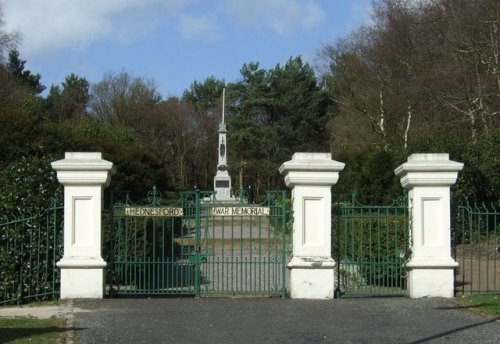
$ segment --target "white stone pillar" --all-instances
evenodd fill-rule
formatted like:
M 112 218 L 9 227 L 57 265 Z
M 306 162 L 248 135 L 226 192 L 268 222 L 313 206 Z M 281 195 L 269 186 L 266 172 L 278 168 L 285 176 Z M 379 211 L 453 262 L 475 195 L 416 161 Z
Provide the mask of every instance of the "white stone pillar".
M 288 266 L 290 270 L 291 298 L 314 299 L 329 299 L 334 297 L 334 271 L 335 263 L 331 255 L 331 186 L 337 183 L 340 171 L 345 167 L 343 163 L 332 160 L 330 153 L 295 153 L 290 161 L 283 163 L 279 170 L 284 176 L 286 185 L 292 188 L 293 216 L 293 257 Z
M 106 264 L 101 255 L 102 238 L 101 227 L 102 193 L 103 187 L 109 184 L 113 163 L 102 159 L 101 153 L 65 152 L 65 159 L 53 162 L 52 166 L 57 172 L 57 178 L 64 187 L 64 256 L 56 265 L 61 268 L 61 299 L 82 298 L 103 298 L 104 294 Z
M 449 160 L 448 154 L 412 154 L 405 163 L 395 169 L 396 175 L 400 177 L 402 186 L 409 190 L 409 208 L 411 216 L 411 233 L 412 255 L 410 260 L 407 264 L 409 297 L 413 298 L 428 297 L 453 297 L 454 279 L 454 268 L 459 265 L 451 257 L 450 218 L 450 186 L 456 182 L 458 172 L 463 169 L 463 164 Z

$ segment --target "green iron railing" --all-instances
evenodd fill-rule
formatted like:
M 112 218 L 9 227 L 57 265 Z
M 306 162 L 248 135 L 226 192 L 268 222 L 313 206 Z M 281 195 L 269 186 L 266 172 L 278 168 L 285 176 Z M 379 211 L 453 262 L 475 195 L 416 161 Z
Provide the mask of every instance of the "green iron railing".
M 456 207 L 454 214 L 454 225 L 452 229 L 452 250 L 455 260 L 459 263 L 459 267 L 456 271 L 455 280 L 455 292 L 459 295 L 464 295 L 478 293 L 500 293 L 500 203 L 479 205 L 461 204 Z
M 262 204 L 250 206 L 269 208 L 268 216 L 244 215 L 218 216 L 213 209 L 222 209 L 231 214 L 235 210 L 249 207 L 244 192 L 237 195 L 236 202 L 224 203 L 218 202 L 213 192 L 199 190 L 182 192 L 177 203 L 166 206 L 161 204 L 161 195 L 157 190 L 153 189 L 146 205 L 138 206 L 128 200 L 114 206 L 114 216 L 115 236 L 111 258 L 111 272 L 109 289 L 111 295 L 182 295 L 215 296 L 250 294 L 255 295 L 273 295 L 285 297 L 286 255 L 287 236 L 286 231 L 286 193 L 282 191 L 268 192 L 266 201 Z M 153 213 L 158 209 L 164 214 L 173 214 L 182 209 L 182 216 L 126 216 L 127 208 L 131 207 L 137 208 Z M 136 214 L 142 211 L 134 210 Z
M 354 194 L 351 201 L 338 204 L 333 209 L 333 226 L 332 244 L 333 256 L 337 263 L 336 289 L 335 296 L 367 296 L 390 295 L 406 295 L 406 270 L 405 266 L 410 254 L 410 243 L 408 209 L 406 196 L 399 198 L 390 205 L 386 206 L 372 206 L 360 204 L 356 199 Z
M 0 225 L 0 305 L 7 304 L 18 304 L 30 301 L 55 299 L 59 297 L 60 287 L 60 275 L 55 263 L 62 257 L 63 251 L 63 208 L 55 198 L 49 208 L 42 211 L 11 218 Z

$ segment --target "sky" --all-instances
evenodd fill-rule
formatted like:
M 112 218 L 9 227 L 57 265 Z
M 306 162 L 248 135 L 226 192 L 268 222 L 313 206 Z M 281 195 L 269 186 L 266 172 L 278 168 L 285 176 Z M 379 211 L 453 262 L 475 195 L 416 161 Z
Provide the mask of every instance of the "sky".
M 32 72 L 41 74 L 43 84 L 50 88 L 51 84 L 60 85 L 71 72 L 92 82 L 98 82 L 107 73 L 117 73 L 125 71 L 135 76 L 154 80 L 162 97 L 179 96 L 195 81 L 201 82 L 211 76 L 230 82 L 238 81 L 243 63 L 258 62 L 262 68 L 269 69 L 279 64 L 283 65 L 291 57 L 301 55 L 304 61 L 316 66 L 321 47 L 347 35 L 359 26 L 370 22 L 371 0 L 0 0 L 5 31 L 18 30 L 23 38 L 18 47 L 21 59 L 27 60 L 26 67 Z

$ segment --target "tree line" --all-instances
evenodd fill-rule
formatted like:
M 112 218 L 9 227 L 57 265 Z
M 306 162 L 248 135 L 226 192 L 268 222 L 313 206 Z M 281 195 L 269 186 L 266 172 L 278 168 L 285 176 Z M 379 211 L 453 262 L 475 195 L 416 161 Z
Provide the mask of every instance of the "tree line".
M 499 144 L 500 102 L 500 2 L 493 0 L 428 0 L 422 1 L 386 0 L 374 3 L 373 24 L 357 29 L 345 38 L 323 47 L 320 54 L 324 67 L 323 81 L 335 108 L 335 117 L 329 122 L 332 150 L 356 164 L 357 156 L 363 156 L 365 163 L 361 163 L 356 173 L 364 175 L 363 170 L 372 165 L 375 173 L 382 167 L 376 161 L 397 165 L 410 152 L 449 152 L 452 159 L 467 163 L 455 192 L 456 196 L 478 201 L 498 199 Z M 383 188 L 387 188 L 386 180 L 379 180 Z M 365 157 L 367 150 L 375 153 Z
M 453 194 L 474 201 L 490 201 L 498 199 L 499 174 L 500 54 L 500 4 L 493 0 L 433 0 L 425 1 L 384 0 L 374 2 L 372 21 L 344 38 L 319 48 L 314 67 L 298 56 L 269 69 L 261 68 L 258 62 L 243 63 L 238 81 L 229 82 L 213 77 L 194 82 L 180 97 L 161 98 L 154 81 L 123 71 L 108 73 L 98 82 L 91 83 L 84 77 L 70 73 L 60 85 L 52 85 L 46 90 L 38 73 L 29 70 L 16 48 L 19 34 L 2 30 L 0 14 L 0 191 L 14 188 L 9 180 L 22 165 L 26 177 L 49 171 L 48 161 L 62 158 L 64 151 L 102 151 L 106 158 L 117 165 L 117 173 L 112 180 L 112 187 L 131 191 L 133 197 L 142 197 L 154 184 L 161 190 L 179 190 L 197 187 L 211 190 L 217 162 L 217 130 L 222 110 L 222 89 L 226 87 L 226 114 L 228 130 L 229 166 L 234 188 L 251 185 L 257 197 L 267 190 L 285 187 L 277 168 L 296 151 L 331 151 L 334 158 L 347 163 L 334 193 L 340 200 L 356 190 L 361 201 L 383 203 L 389 201 L 403 192 L 392 171 L 413 152 L 449 152 L 452 159 L 467 163 Z

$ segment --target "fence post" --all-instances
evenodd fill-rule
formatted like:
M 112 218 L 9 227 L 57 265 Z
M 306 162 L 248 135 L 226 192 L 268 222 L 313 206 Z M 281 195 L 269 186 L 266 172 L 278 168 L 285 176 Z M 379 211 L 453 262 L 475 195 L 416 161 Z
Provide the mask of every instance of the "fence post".
M 290 270 L 290 285 L 292 298 L 310 299 L 329 299 L 334 297 L 334 273 L 335 263 L 331 255 L 331 186 L 337 183 L 340 171 L 344 168 L 344 164 L 331 159 L 331 153 L 295 153 L 290 161 L 283 163 L 279 170 L 284 176 L 286 185 L 292 188 L 293 216 L 293 249 L 292 260 L 287 266 Z
M 106 264 L 101 255 L 102 245 L 101 218 L 103 186 L 108 186 L 113 164 L 108 161 L 102 159 L 102 154 L 94 152 L 65 152 L 65 159 L 53 162 L 52 167 L 57 173 L 58 180 L 64 187 L 64 256 L 56 265 L 61 268 L 61 299 L 82 298 L 103 298 L 105 282 L 104 276 Z
M 411 233 L 412 255 L 410 260 L 407 264 L 409 297 L 413 298 L 428 297 L 453 297 L 454 280 L 454 268 L 459 265 L 451 258 L 450 217 L 450 186 L 456 182 L 458 172 L 462 170 L 463 164 L 449 160 L 449 154 L 412 154 L 405 163 L 395 169 L 395 174 L 401 178 L 401 185 L 409 190 L 408 203 L 411 219 Z

